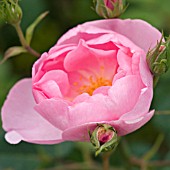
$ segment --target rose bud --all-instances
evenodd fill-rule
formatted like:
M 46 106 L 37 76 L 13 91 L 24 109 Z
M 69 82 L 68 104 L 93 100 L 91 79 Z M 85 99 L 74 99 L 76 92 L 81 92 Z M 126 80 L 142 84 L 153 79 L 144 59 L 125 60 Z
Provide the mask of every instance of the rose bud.
M 166 42 L 163 42 L 163 35 L 160 41 L 156 46 L 156 47 L 151 50 L 147 53 L 147 62 L 152 73 L 155 77 L 159 77 L 160 76 L 166 72 L 167 72 L 167 71 L 169 67 L 169 63 L 170 59 L 169 60 L 170 54 L 170 38 L 168 38 Z
M 1 5 L 0 10 L 0 19 L 1 19 L 10 24 L 14 25 L 20 23 L 20 22 L 22 18 L 22 10 L 18 4 L 18 0 L 3 0 L 0 5 Z
M 118 137 L 115 129 L 111 126 L 107 124 L 99 124 L 92 133 L 92 135 L 89 131 L 90 139 L 90 140 L 94 147 L 96 151 L 95 156 L 96 154 L 96 156 L 102 152 L 110 151 L 114 149 L 115 149 L 118 144 Z
M 104 18 L 116 18 L 120 16 L 125 10 L 126 8 L 122 0 L 94 0 L 95 10 L 98 15 Z

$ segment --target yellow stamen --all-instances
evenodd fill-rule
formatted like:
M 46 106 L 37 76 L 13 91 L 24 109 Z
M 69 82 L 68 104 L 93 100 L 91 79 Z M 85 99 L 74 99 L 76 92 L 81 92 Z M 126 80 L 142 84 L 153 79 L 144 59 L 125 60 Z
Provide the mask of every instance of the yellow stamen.
M 85 92 L 89 94 L 90 95 L 94 94 L 93 93 L 93 91 L 102 86 L 110 86 L 112 85 L 112 81 L 110 80 L 108 80 L 102 77 L 96 77 L 94 80 L 94 77 L 90 76 L 89 79 L 89 83 L 88 85 L 84 85 L 79 88 L 79 90 L 80 94 Z

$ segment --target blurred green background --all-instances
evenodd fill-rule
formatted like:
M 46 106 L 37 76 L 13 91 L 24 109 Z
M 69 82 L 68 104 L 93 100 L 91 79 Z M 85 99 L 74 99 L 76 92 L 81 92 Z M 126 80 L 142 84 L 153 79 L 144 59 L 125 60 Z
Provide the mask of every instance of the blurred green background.
M 25 143 L 23 142 L 17 145 L 9 145 L 4 139 L 4 132 L 0 127 L 0 170 L 55 170 L 80 169 L 92 170 L 101 168 L 101 157 L 95 158 L 91 145 L 87 144 L 67 142 L 61 144 L 48 146 L 49 145 L 38 145 Z M 51 46 L 53 46 L 59 37 L 70 28 L 86 21 L 98 19 L 99 18 L 92 9 L 92 0 L 23 0 L 19 2 L 22 7 L 24 15 L 23 16 L 22 27 L 24 31 L 33 21 L 39 14 L 47 10 L 50 11 L 49 15 L 39 24 L 35 31 L 31 46 L 41 53 L 48 50 Z M 127 142 L 132 154 L 138 157 L 140 157 L 151 148 L 156 139 L 159 134 L 163 134 L 165 137 L 158 152 L 154 155 L 153 160 L 170 160 L 170 115 L 155 115 L 153 119 L 146 125 L 137 131 L 124 137 Z M 161 32 L 163 29 L 166 36 L 170 35 L 170 0 L 128 0 L 129 6 L 122 18 L 138 18 L 143 19 L 159 29 Z M 24 54 L 10 59 L 0 66 L 0 109 L 4 101 L 9 90 L 16 81 L 24 77 L 30 77 L 32 65 L 36 59 L 36 58 L 28 54 Z M 152 108 L 159 110 L 170 110 L 170 70 L 164 75 L 162 76 L 155 90 Z M 20 45 L 17 35 L 13 27 L 0 22 L 0 59 L 2 59 L 4 51 L 8 48 L 15 45 Z M 110 165 L 117 167 L 118 170 L 128 169 L 137 170 L 140 168 L 128 166 L 126 157 L 122 153 L 119 145 L 115 153 L 111 157 Z M 170 170 L 170 166 L 160 167 L 154 169 L 161 170 Z M 95 167 L 91 168 L 89 166 L 90 163 L 95 164 Z M 122 165 L 126 166 L 123 169 Z M 83 165 L 85 161 L 87 164 Z

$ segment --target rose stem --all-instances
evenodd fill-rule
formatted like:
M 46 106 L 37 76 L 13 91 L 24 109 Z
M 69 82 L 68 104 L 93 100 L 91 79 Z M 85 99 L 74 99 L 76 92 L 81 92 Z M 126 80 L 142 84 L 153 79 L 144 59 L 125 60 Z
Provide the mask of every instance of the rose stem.
M 40 53 L 36 52 L 35 50 L 30 47 L 30 44 L 29 46 L 25 39 L 21 28 L 19 23 L 17 24 L 12 25 L 14 26 L 17 32 L 21 43 L 24 48 L 31 54 L 37 57 L 40 57 Z
M 104 153 L 102 157 L 103 161 L 103 170 L 109 170 L 110 165 L 109 167 L 109 161 L 111 153 L 112 152 L 107 152 L 105 153 Z

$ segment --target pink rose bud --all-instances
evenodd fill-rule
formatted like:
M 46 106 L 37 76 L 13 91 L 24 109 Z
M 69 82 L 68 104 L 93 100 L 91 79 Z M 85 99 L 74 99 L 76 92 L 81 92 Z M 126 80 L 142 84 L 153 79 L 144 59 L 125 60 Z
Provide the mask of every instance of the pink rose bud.
M 115 129 L 111 126 L 107 124 L 99 124 L 92 133 L 91 135 L 89 132 L 90 138 L 90 140 L 94 147 L 96 151 L 95 155 L 97 156 L 98 155 L 102 152 L 110 151 L 114 149 L 115 149 L 118 144 L 118 137 Z
M 117 0 L 103 0 L 106 7 L 107 6 L 109 9 L 113 10 L 114 9 L 114 6 L 113 3 L 116 3 Z M 119 1 L 119 0 L 118 0 Z M 121 0 L 120 0 L 121 1 Z
M 166 72 L 167 72 L 169 66 L 168 61 L 169 63 L 169 58 L 167 57 L 170 57 L 170 38 L 168 38 L 166 42 L 163 42 L 163 35 L 162 38 L 158 44 L 157 43 L 156 47 L 149 51 L 147 55 L 147 62 L 151 71 L 152 72 L 154 76 L 159 76 L 165 73 Z
M 106 18 L 116 18 L 120 16 L 125 10 L 124 4 L 122 0 L 94 0 L 95 8 L 96 11 L 99 16 Z

